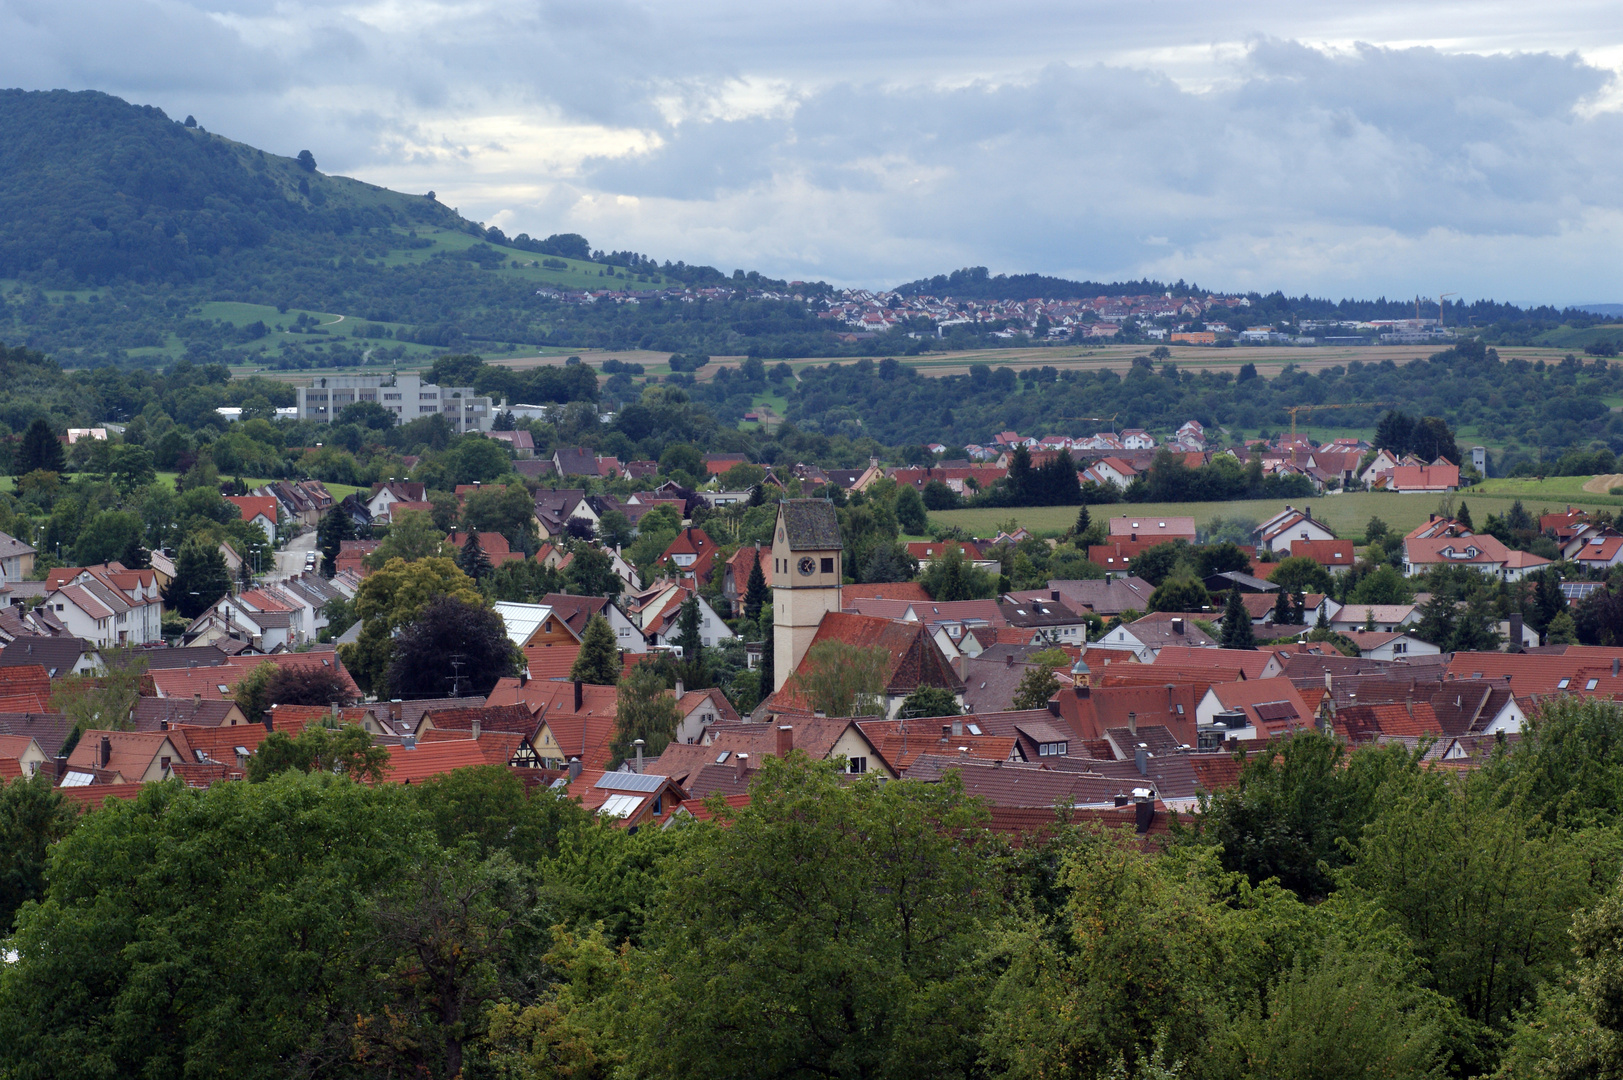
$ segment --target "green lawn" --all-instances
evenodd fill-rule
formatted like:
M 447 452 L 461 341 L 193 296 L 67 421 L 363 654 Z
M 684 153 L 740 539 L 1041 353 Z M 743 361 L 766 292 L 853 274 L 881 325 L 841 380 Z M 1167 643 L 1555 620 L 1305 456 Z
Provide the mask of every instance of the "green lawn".
M 1290 505 L 1308 505 L 1314 517 L 1330 526 L 1339 536 L 1361 541 L 1369 518 L 1378 516 L 1397 532 L 1408 532 L 1439 509 L 1439 495 L 1401 495 L 1377 491 L 1322 496 Z M 1089 507 L 1093 520 L 1129 515 L 1137 519 L 1192 515 L 1201 528 L 1216 517 L 1248 519 L 1259 522 L 1281 511 L 1286 504 L 1282 499 L 1221 502 L 1119 504 Z M 930 513 L 930 522 L 961 527 L 975 536 L 993 536 L 999 524 L 1012 519 L 1037 534 L 1060 534 L 1075 525 L 1078 507 L 971 509 Z M 1502 513 L 1519 497 L 1530 513 L 1559 510 L 1569 504 L 1593 510 L 1623 504 L 1623 498 L 1491 492 L 1472 489 L 1455 497 L 1468 503 L 1473 519 L 1479 526 L 1489 513 Z
M 1471 489 L 1467 497 L 1474 498 L 1478 492 L 1483 494 L 1522 499 L 1524 503 L 1562 501 L 1584 502 L 1596 505 L 1623 506 L 1623 497 L 1585 492 L 1582 487 L 1594 477 L 1586 476 L 1550 477 L 1539 479 L 1490 479 Z

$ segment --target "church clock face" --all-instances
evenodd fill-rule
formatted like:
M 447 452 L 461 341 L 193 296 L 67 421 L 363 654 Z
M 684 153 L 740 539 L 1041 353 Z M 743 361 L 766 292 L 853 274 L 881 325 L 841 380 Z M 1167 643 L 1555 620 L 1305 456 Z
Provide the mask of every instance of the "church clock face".
M 809 556 L 800 558 L 798 565 L 798 569 L 801 575 L 805 576 L 809 576 L 814 573 L 816 566 L 815 560 Z

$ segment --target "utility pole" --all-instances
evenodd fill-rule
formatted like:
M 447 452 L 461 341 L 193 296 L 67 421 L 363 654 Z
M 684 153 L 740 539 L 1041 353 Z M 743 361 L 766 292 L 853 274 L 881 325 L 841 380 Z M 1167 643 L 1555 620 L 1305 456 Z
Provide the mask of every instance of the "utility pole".
M 455 653 L 450 655 L 450 660 L 454 673 L 450 679 L 452 685 L 450 697 L 455 698 L 460 697 L 460 668 L 465 662 L 464 654 Z

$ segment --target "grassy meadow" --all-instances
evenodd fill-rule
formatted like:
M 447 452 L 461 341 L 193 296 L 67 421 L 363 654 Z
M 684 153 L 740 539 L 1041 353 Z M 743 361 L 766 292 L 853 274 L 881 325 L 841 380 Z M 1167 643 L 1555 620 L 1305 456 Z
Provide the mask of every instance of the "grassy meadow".
M 1321 496 L 1290 504 L 1309 506 L 1314 517 L 1331 527 L 1338 536 L 1362 542 L 1369 518 L 1378 517 L 1394 530 L 1407 533 L 1441 508 L 1442 498 L 1437 495 L 1405 495 L 1382 492 L 1362 492 Z M 1488 481 L 1482 487 L 1453 495 L 1454 500 L 1467 502 L 1473 519 L 1479 526 L 1489 513 L 1504 513 L 1518 497 L 1530 513 L 1559 510 L 1570 504 L 1593 510 L 1623 507 L 1623 497 L 1598 496 L 1580 491 L 1588 477 L 1554 478 L 1555 481 L 1577 481 L 1572 485 L 1548 481 Z M 1193 516 L 1199 528 L 1216 518 L 1263 521 L 1285 508 L 1284 500 L 1243 500 L 1220 502 L 1109 504 L 1089 507 L 1093 520 L 1128 515 L 1136 519 Z M 932 524 L 955 525 L 976 536 L 993 536 L 1000 524 L 1012 520 L 1037 534 L 1058 534 L 1070 529 L 1077 517 L 1078 506 L 1030 508 L 981 508 L 930 513 Z M 1490 489 L 1490 485 L 1508 485 L 1504 490 Z M 1565 493 L 1568 486 L 1577 490 L 1575 494 Z

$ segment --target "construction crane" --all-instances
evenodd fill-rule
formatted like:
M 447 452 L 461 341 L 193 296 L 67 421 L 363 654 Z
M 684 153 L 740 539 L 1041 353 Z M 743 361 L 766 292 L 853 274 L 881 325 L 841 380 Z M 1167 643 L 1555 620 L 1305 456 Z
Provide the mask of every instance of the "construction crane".
M 1395 407 L 1400 403 L 1394 402 L 1369 402 L 1365 403 L 1314 404 L 1286 407 L 1286 411 L 1291 415 L 1291 439 L 1294 443 L 1297 431 L 1297 413 L 1302 412 L 1310 413 L 1315 410 L 1330 410 L 1369 407 Z
M 1459 295 L 1457 292 L 1446 292 L 1439 295 L 1439 317 L 1437 325 L 1440 330 L 1443 327 L 1445 310 L 1443 301 L 1445 297 Z

